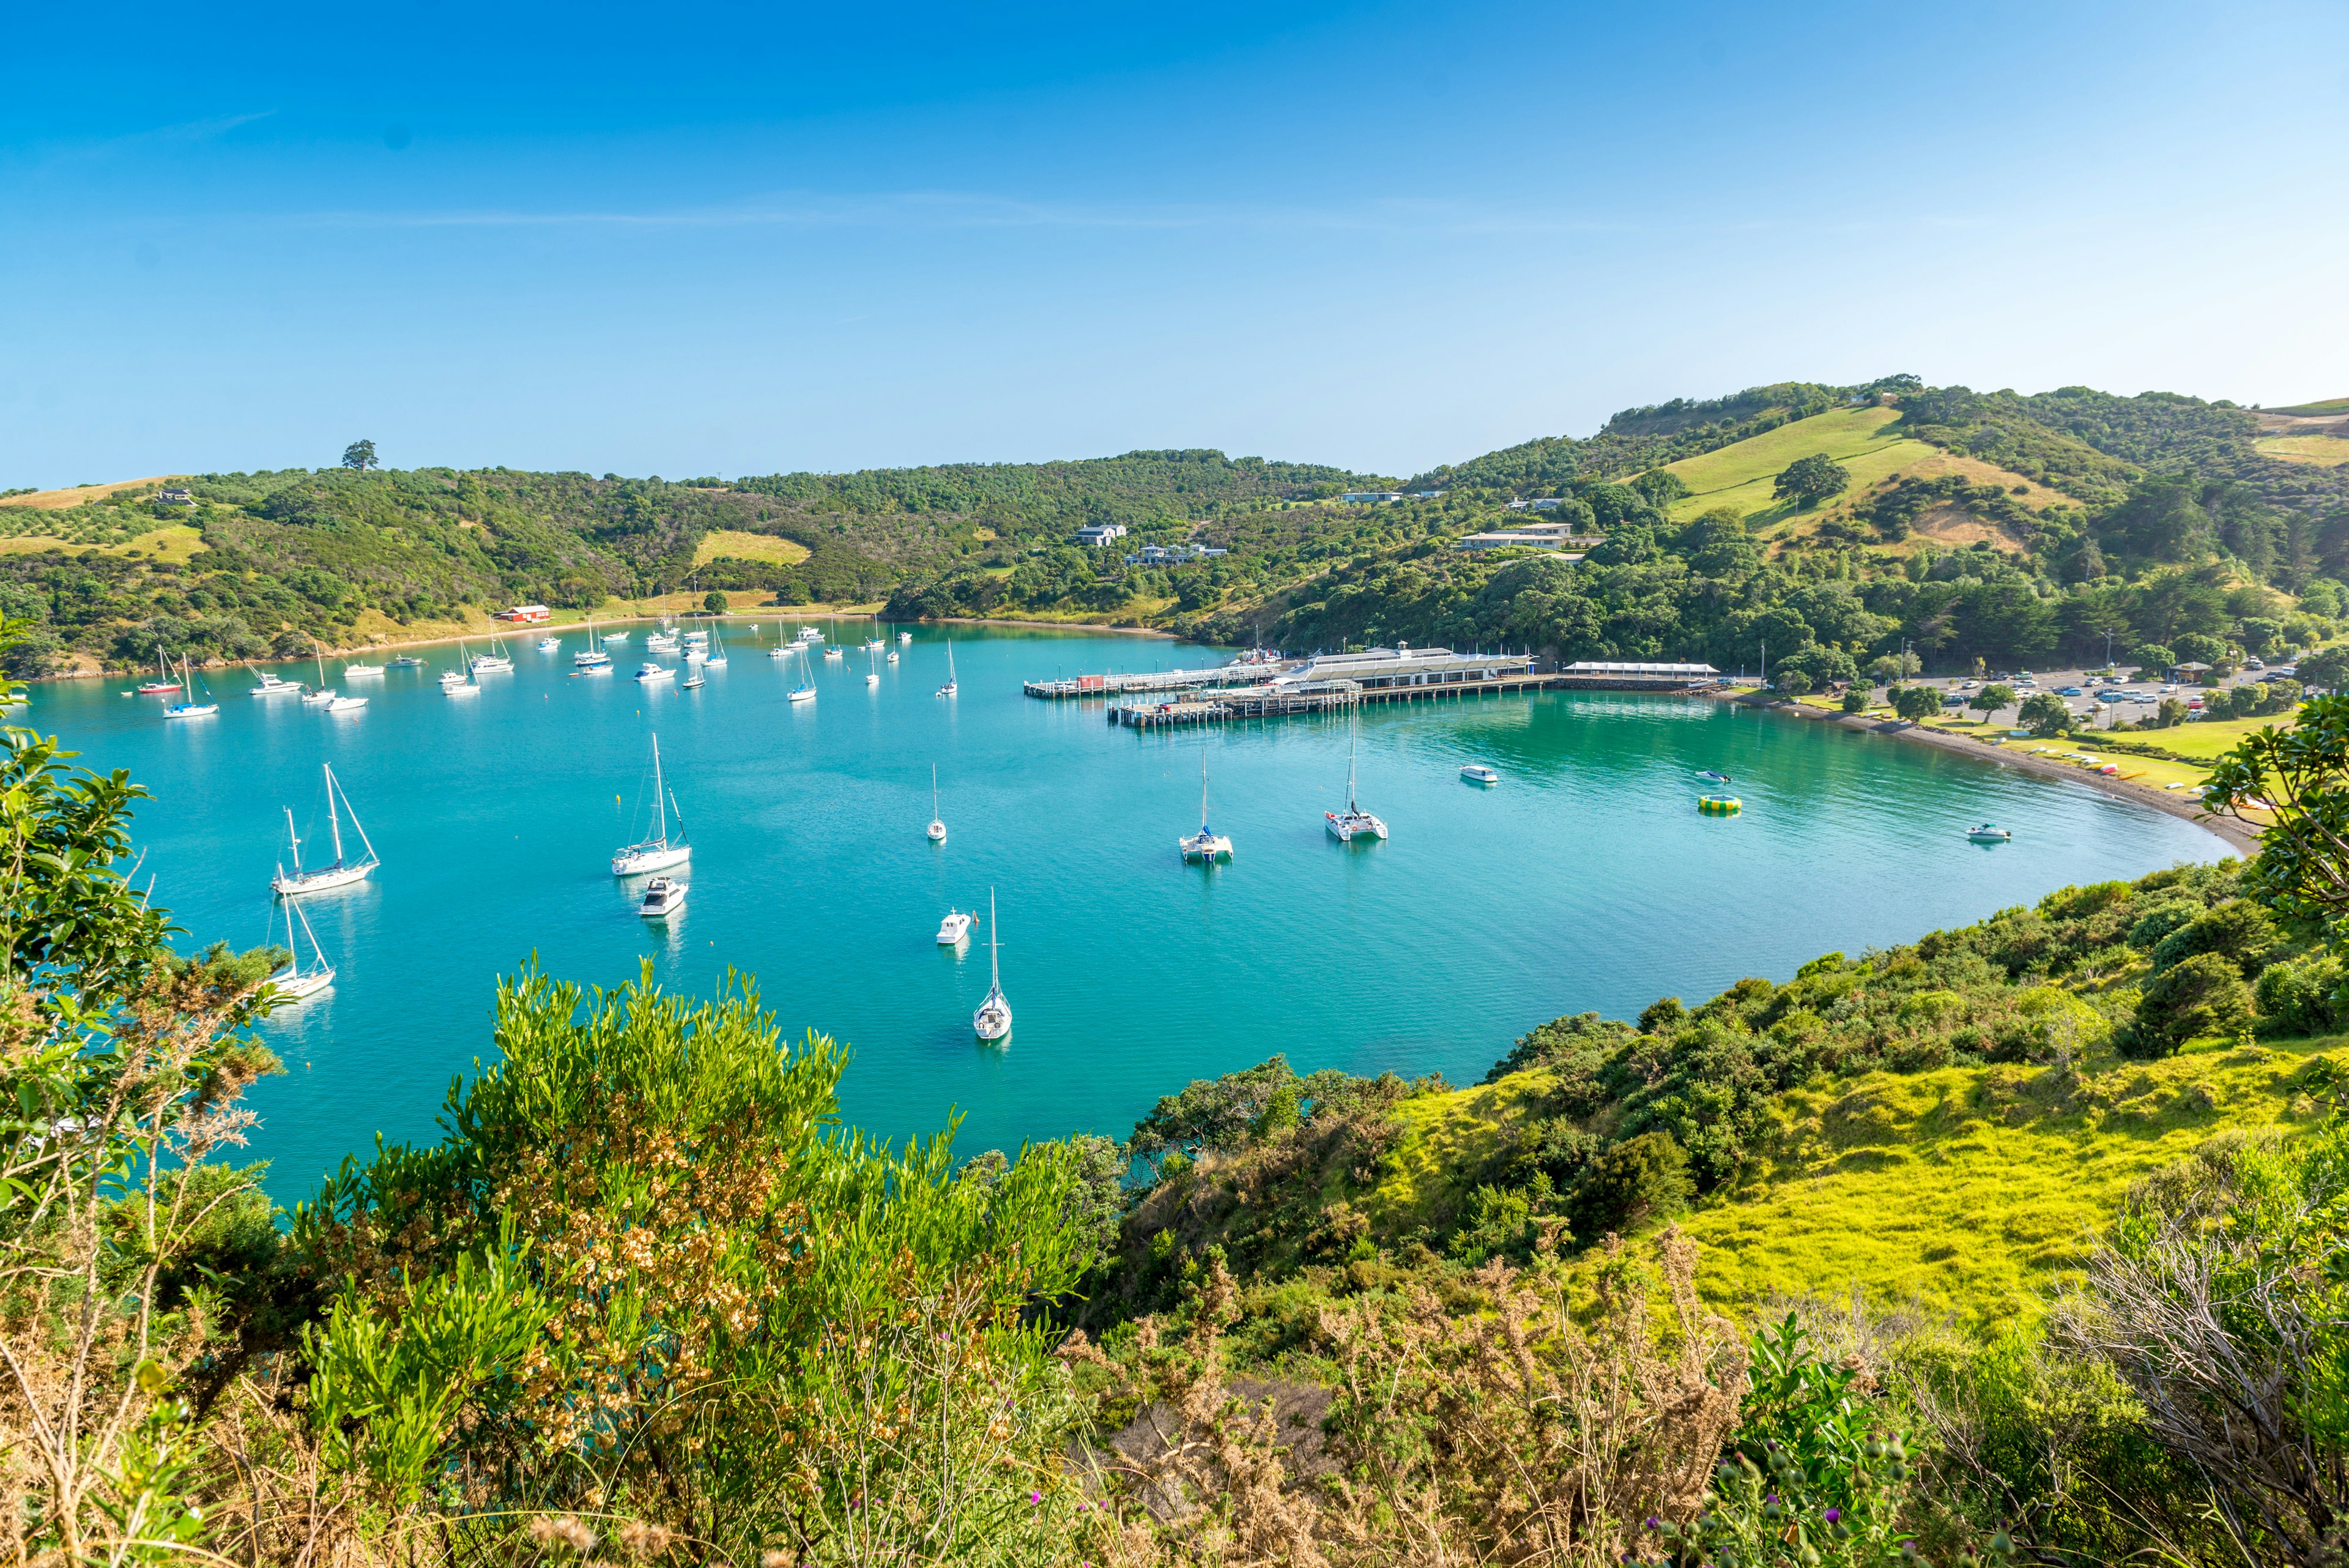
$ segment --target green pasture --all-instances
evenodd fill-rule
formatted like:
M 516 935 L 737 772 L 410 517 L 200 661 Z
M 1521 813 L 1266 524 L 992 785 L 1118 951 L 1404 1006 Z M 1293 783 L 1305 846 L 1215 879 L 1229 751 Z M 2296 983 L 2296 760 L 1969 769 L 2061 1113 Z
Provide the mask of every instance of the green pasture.
M 1873 407 L 1837 410 L 1791 423 L 1723 449 L 1666 465 L 1694 492 L 1671 506 L 1670 515 L 1681 522 L 1723 504 L 1771 524 L 1798 515 L 1802 509 L 1776 501 L 1771 493 L 1775 477 L 1798 458 L 1821 452 L 1850 471 L 1853 483 L 1845 494 L 1859 493 L 1914 463 L 1937 454 L 1935 448 L 1917 441 L 1890 435 L 1887 430 L 1899 417 L 1897 410 Z

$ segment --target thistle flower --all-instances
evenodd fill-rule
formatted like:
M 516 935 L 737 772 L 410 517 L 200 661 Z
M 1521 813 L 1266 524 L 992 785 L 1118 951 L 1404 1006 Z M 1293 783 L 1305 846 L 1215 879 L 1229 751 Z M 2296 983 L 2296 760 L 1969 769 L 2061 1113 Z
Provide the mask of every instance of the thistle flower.
M 1843 1516 L 1841 1509 L 1831 1506 L 1826 1510 L 1823 1516 L 1826 1521 L 1832 1524 L 1839 1521 Z
M 638 1521 L 631 1521 L 622 1526 L 617 1535 L 623 1549 L 632 1556 L 642 1558 L 657 1557 L 667 1550 L 671 1542 L 671 1533 L 665 1526 Z
M 781 1549 L 770 1548 L 761 1553 L 761 1568 L 789 1568 L 789 1554 Z

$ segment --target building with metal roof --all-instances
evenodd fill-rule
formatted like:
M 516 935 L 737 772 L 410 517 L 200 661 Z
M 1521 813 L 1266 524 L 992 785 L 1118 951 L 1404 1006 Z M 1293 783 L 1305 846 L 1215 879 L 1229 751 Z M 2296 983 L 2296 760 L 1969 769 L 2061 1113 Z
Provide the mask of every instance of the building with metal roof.
M 1721 672 L 1710 664 L 1604 661 L 1578 661 L 1561 668 L 1559 673 L 1573 676 L 1625 677 L 1647 679 L 1695 680 L 1717 678 Z
M 1299 668 L 1275 678 L 1275 686 L 1298 685 L 1311 681 L 1350 680 L 1366 689 L 1485 680 L 1532 672 L 1535 661 L 1529 654 L 1460 653 L 1443 648 L 1413 649 L 1406 645 L 1396 649 L 1373 649 L 1353 652 L 1316 655 Z

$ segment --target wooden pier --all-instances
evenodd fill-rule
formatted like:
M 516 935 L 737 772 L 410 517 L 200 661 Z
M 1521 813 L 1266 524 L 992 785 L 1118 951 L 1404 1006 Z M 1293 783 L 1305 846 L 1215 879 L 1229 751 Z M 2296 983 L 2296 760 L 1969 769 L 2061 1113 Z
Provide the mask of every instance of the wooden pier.
M 1708 684 L 1535 673 L 1475 680 L 1369 688 L 1347 680 L 1276 687 L 1268 685 L 1216 692 L 1214 696 L 1181 697 L 1160 702 L 1112 705 L 1105 715 L 1110 724 L 1146 729 L 1345 711 L 1370 702 L 1413 702 L 1552 690 L 1642 691 L 1661 694 L 1689 694 L 1710 689 Z
M 1263 660 L 1198 669 L 1079 676 L 1074 678 L 1024 681 L 1022 690 L 1029 697 L 1048 700 L 1093 699 L 1149 692 L 1174 692 L 1255 686 L 1299 667 L 1302 660 Z

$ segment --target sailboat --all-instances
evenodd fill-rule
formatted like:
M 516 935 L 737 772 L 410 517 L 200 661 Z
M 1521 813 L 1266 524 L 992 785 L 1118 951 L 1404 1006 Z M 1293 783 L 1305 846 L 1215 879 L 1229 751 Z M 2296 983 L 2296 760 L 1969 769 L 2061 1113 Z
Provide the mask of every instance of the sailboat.
M 805 643 L 797 644 L 802 668 L 801 683 L 792 688 L 789 693 L 789 701 L 794 704 L 813 701 L 817 694 L 805 657 Z
M 1232 854 L 1232 842 L 1228 836 L 1213 834 L 1207 823 L 1206 804 L 1207 776 L 1205 766 L 1205 749 L 1201 752 L 1202 817 L 1199 833 L 1177 840 L 1184 861 L 1198 860 L 1208 864 L 1218 859 L 1229 859 Z
M 514 667 L 502 642 L 492 638 L 491 652 L 468 659 L 469 668 L 477 678 L 481 673 L 511 672 Z
M 911 631 L 900 631 L 897 635 L 897 641 L 901 644 L 910 644 L 914 639 Z
M 328 866 L 307 871 L 301 863 L 300 844 L 289 806 L 285 811 L 294 867 L 290 876 L 281 863 L 271 882 L 272 891 L 281 898 L 292 898 L 352 885 L 367 878 L 380 862 L 356 814 L 331 771 L 331 764 L 322 764 L 336 859 Z M 347 860 L 340 833 L 339 815 L 347 812 L 367 852 L 357 861 Z
M 944 843 L 947 837 L 947 830 L 938 809 L 938 794 L 936 765 L 933 763 L 933 784 L 934 804 L 933 818 L 928 824 L 926 830 L 926 836 L 934 843 Z
M 951 698 L 957 695 L 958 685 L 956 678 L 951 642 L 949 639 L 947 648 L 948 669 L 948 680 L 936 691 L 937 696 Z
M 1350 842 L 1358 836 L 1372 836 L 1384 841 L 1389 836 L 1386 825 L 1376 815 L 1361 810 L 1355 798 L 1355 740 L 1358 735 L 1358 719 L 1350 740 L 1349 774 L 1347 805 L 1344 813 L 1325 812 L 1325 822 L 1329 832 L 1341 842 Z
M 599 647 L 597 635 L 591 620 L 588 626 L 587 648 L 574 655 L 574 669 L 583 671 L 601 670 L 608 672 L 611 668 L 611 657 Z
M 891 665 L 895 665 L 900 662 L 900 656 L 897 650 L 892 647 L 885 655 L 885 662 Z
M 767 651 L 770 659 L 783 659 L 791 657 L 791 645 L 783 640 L 780 622 L 778 622 L 778 644 Z
M 864 681 L 868 688 L 876 688 L 881 682 L 872 654 L 880 645 L 876 641 L 867 643 L 866 648 L 868 655 L 868 672 Z
M 655 836 L 616 851 L 611 861 L 613 876 L 626 877 L 663 870 L 684 864 L 690 857 L 690 846 L 686 840 L 681 811 L 678 811 L 678 835 L 673 841 L 668 836 L 668 816 L 676 805 L 666 790 L 656 734 L 652 745 L 657 820 Z
M 314 640 L 314 655 L 316 659 L 318 676 L 318 685 L 304 692 L 301 699 L 305 705 L 316 706 L 333 702 L 337 695 L 326 682 L 323 670 L 323 650 Z
M 706 668 L 723 668 L 729 663 L 721 634 L 712 636 L 709 650 L 702 660 Z
M 877 628 L 876 634 L 866 639 L 862 646 L 869 652 L 877 652 L 885 647 L 885 639 L 877 634 Z
M 440 687 L 445 695 L 452 697 L 477 695 L 481 690 L 477 680 L 469 675 L 466 670 L 460 668 L 443 671 L 439 678 Z
M 209 701 L 200 702 L 196 700 L 191 660 L 183 656 L 182 668 L 182 687 L 184 701 L 167 706 L 162 715 L 167 719 L 186 719 L 216 715 L 219 710 L 217 702 Z
M 168 662 L 159 643 L 157 647 L 159 675 L 157 680 L 141 683 L 136 690 L 140 695 L 162 695 L 179 692 L 181 688 L 178 680 L 170 678 Z M 264 675 L 264 683 L 278 680 L 273 675 Z
M 999 1043 L 1009 1038 L 1012 1025 L 1012 1012 L 999 984 L 999 944 L 995 908 L 994 889 L 990 887 L 989 931 L 991 980 L 990 990 L 973 1016 L 974 1033 L 984 1043 Z
M 298 903 L 285 901 L 290 961 L 269 977 L 269 985 L 276 995 L 289 1001 L 301 1001 L 333 984 L 336 971 L 326 961 L 323 950 Z M 301 935 L 308 937 L 314 950 L 314 965 L 305 971 L 299 961 L 300 938 L 294 929 L 298 922 Z

